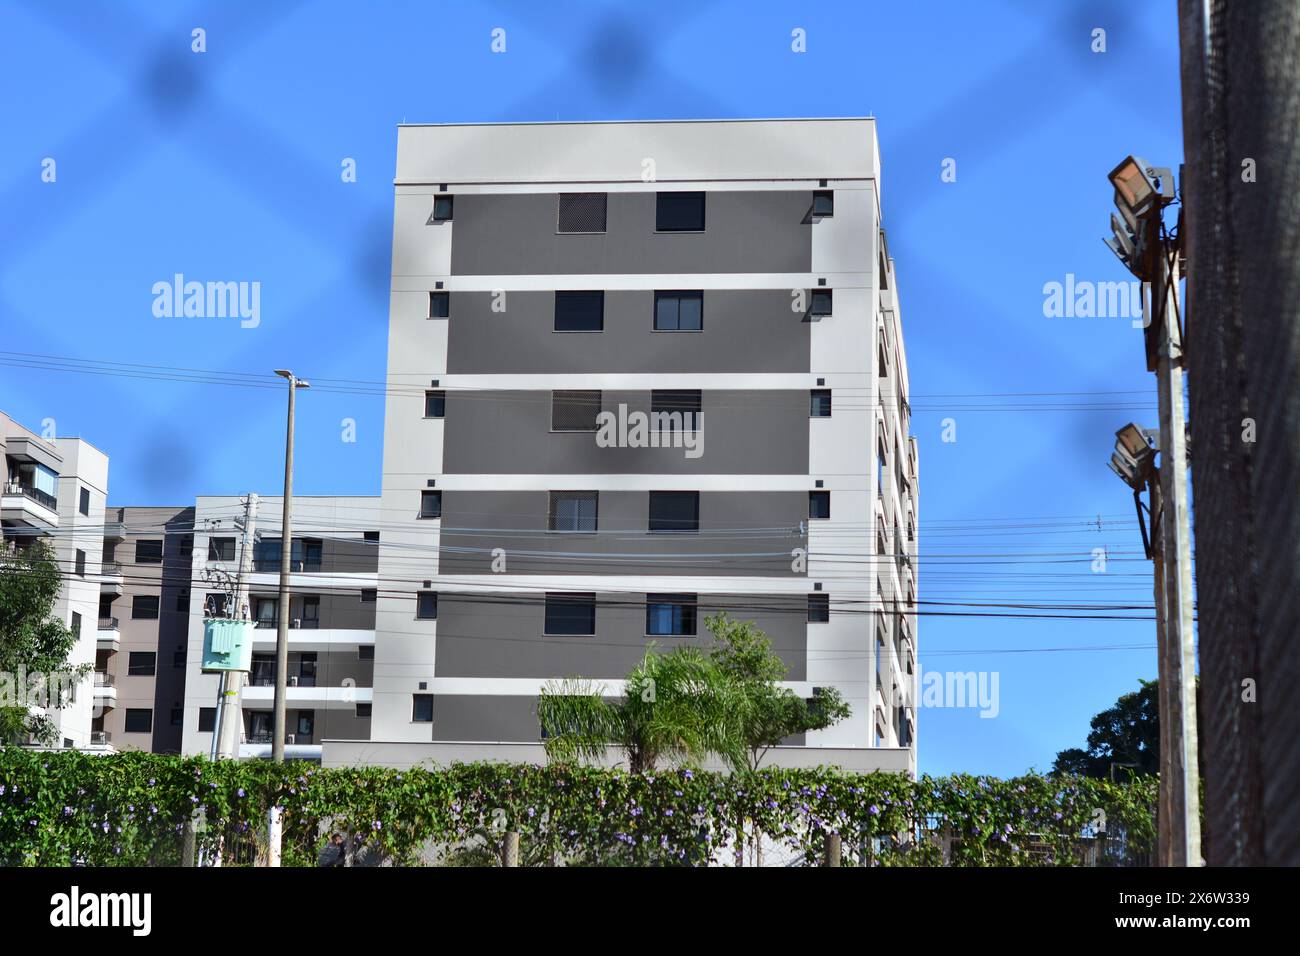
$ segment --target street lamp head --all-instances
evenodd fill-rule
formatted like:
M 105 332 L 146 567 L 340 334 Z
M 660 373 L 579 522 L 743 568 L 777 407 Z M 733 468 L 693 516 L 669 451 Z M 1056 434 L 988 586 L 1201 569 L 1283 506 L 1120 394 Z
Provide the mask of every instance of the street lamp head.
M 1155 456 L 1155 450 L 1148 440 L 1146 432 L 1139 426 L 1133 423 L 1129 423 L 1116 432 L 1116 449 L 1119 454 L 1140 468 Z
M 1131 462 L 1122 457 L 1119 453 L 1114 452 L 1107 464 L 1109 468 L 1123 481 L 1132 488 L 1141 489 L 1141 475 L 1139 469 Z
M 1143 218 L 1153 209 L 1157 209 L 1173 200 L 1173 178 L 1170 170 L 1153 167 L 1140 157 L 1129 156 L 1109 173 L 1109 179 L 1116 189 L 1116 204 L 1125 214 L 1125 218 Z
M 310 384 L 308 381 L 296 378 L 290 370 L 284 369 L 275 369 L 274 373 L 289 381 L 291 385 L 296 388 L 309 388 Z
M 290 381 L 294 381 L 294 375 L 290 370 L 284 369 L 277 369 L 273 372 L 279 376 L 284 378 Z

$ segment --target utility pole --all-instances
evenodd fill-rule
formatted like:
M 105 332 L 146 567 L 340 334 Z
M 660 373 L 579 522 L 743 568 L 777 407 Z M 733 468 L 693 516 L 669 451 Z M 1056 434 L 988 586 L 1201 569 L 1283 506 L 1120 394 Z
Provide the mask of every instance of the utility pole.
M 1162 464 L 1159 470 L 1165 637 L 1163 650 L 1169 686 L 1167 694 L 1170 746 L 1162 754 L 1162 775 L 1170 779 L 1170 865 L 1177 866 L 1201 866 L 1198 747 L 1196 712 L 1196 666 L 1185 415 L 1183 355 L 1179 320 L 1177 238 L 1171 243 L 1173 256 L 1166 255 L 1166 245 L 1156 237 L 1158 260 L 1151 296 L 1153 309 L 1159 296 L 1156 363 Z
M 290 370 L 276 369 L 276 373 L 289 382 L 284 485 L 282 505 L 281 557 L 278 594 L 278 618 L 277 631 L 272 758 L 277 764 L 284 761 L 286 733 L 286 713 L 289 613 L 289 581 L 291 566 L 292 538 L 291 520 L 295 413 L 295 397 L 297 389 L 310 387 L 308 382 L 298 379 Z
M 1160 465 L 1157 469 L 1146 432 L 1132 424 L 1120 430 L 1111 468 L 1139 494 L 1144 485 L 1150 491 L 1152 530 L 1147 555 L 1153 559 L 1158 642 L 1161 755 L 1158 833 L 1161 866 L 1200 866 L 1199 773 L 1196 709 L 1196 661 L 1189 511 L 1182 322 L 1179 293 L 1182 219 L 1173 234 L 1166 233 L 1162 210 L 1176 200 L 1173 170 L 1151 166 L 1138 157 L 1129 156 L 1109 174 L 1120 218 L 1111 215 L 1113 238 L 1105 241 L 1120 260 L 1145 286 L 1143 317 L 1147 369 L 1157 375 Z
M 217 725 L 219 740 L 218 759 L 237 757 L 241 724 L 240 698 L 245 677 L 243 671 L 223 672 L 219 714 Z M 250 493 L 246 498 L 233 608 L 231 616 L 239 620 L 250 620 L 249 577 L 251 570 L 256 537 L 256 522 L 259 500 L 258 494 Z

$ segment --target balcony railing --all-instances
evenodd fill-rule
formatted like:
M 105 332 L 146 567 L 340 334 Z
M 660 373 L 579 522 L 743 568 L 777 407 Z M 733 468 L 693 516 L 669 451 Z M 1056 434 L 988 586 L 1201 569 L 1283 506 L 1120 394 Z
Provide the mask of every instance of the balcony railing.
M 25 483 L 11 481 L 4 484 L 4 494 L 22 495 L 52 510 L 57 511 L 57 497 Z
M 104 671 L 94 671 L 94 681 L 96 687 L 114 687 L 114 679 L 112 675 Z
M 290 559 L 290 572 L 318 572 L 322 570 L 322 562 L 317 560 Z M 278 572 L 280 568 L 280 559 L 277 555 L 274 559 L 254 558 L 254 572 Z
M 111 741 L 111 733 L 106 731 L 92 731 L 90 735 L 91 744 L 103 746 L 108 745 Z
M 115 617 L 103 617 L 98 619 L 98 630 L 103 631 L 115 631 L 119 629 L 119 619 Z
M 104 561 L 101 565 L 101 576 L 106 577 L 121 577 L 124 573 L 122 563 L 115 561 Z

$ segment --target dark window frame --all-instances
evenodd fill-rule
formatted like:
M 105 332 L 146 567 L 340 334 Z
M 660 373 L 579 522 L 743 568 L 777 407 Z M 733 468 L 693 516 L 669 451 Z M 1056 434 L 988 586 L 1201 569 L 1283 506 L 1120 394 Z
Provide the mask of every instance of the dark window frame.
M 236 537 L 209 537 L 208 542 L 208 561 L 234 561 L 236 552 Z M 228 551 L 229 557 L 223 556 Z
M 561 534 L 594 534 L 598 532 L 599 526 L 599 491 L 566 490 L 564 491 L 551 491 L 548 495 L 548 531 Z M 585 500 L 590 498 L 593 503 L 590 528 L 580 527 L 575 528 L 557 527 L 557 502 L 564 500 Z M 581 523 L 582 515 L 578 514 L 578 523 Z
M 153 708 L 126 708 L 124 716 L 124 733 L 152 733 L 153 727 Z M 144 719 L 146 724 L 142 729 L 138 727 L 132 728 L 133 717 L 138 721 L 141 714 L 145 715 Z
M 652 322 L 652 331 L 668 333 L 698 333 L 703 332 L 703 302 L 704 294 L 703 290 L 656 290 L 654 294 Z M 698 328 L 683 328 L 681 316 L 681 302 L 687 299 L 699 302 L 698 316 L 699 320 Z M 675 326 L 660 326 L 660 303 L 671 300 L 676 300 Z
M 435 223 L 450 222 L 454 221 L 454 194 L 446 193 L 438 193 L 434 197 L 429 221 Z
M 650 637 L 698 637 L 698 594 L 686 593 L 647 593 L 646 598 L 645 636 Z M 670 608 L 669 630 L 656 630 L 653 621 L 656 609 Z
M 416 620 L 431 620 L 436 621 L 438 617 L 438 592 L 433 590 L 422 590 L 417 591 L 415 615 Z M 432 614 L 428 613 L 430 601 L 432 605 Z
M 825 592 L 814 592 L 808 594 L 807 623 L 830 623 L 830 595 Z
M 128 651 L 128 657 L 127 676 L 153 677 L 157 675 L 157 653 L 153 651 Z
M 603 408 L 603 400 L 604 394 L 602 390 L 582 389 L 557 389 L 551 391 L 551 417 L 550 432 L 555 433 L 593 433 L 599 430 L 598 418 Z M 591 409 L 594 395 L 594 412 L 590 426 L 576 427 L 557 427 L 557 399 L 561 396 L 567 397 L 558 403 L 558 407 L 563 408 L 564 402 L 571 399 L 574 408 Z M 582 396 L 582 401 L 578 400 L 575 396 Z
M 656 207 L 655 230 L 656 234 L 687 233 L 704 233 L 707 227 L 707 191 L 661 191 L 656 193 Z M 665 224 L 665 218 L 685 221 L 687 214 L 694 211 L 686 208 L 686 197 L 698 198 L 698 226 L 694 217 L 685 225 Z
M 424 418 L 429 419 L 445 419 L 446 401 L 446 390 L 425 390 Z
M 596 636 L 596 592 L 546 592 L 544 602 L 543 636 L 587 637 Z M 590 621 L 586 630 L 572 629 L 578 624 Z M 583 619 L 578 620 L 580 611 Z
M 437 489 L 421 489 L 420 496 L 420 507 L 418 516 L 419 520 L 440 520 L 442 516 L 442 491 Z M 431 502 L 437 502 L 436 512 L 427 505 Z
M 608 221 L 608 193 L 590 192 L 583 192 L 579 193 L 570 192 L 557 194 L 556 217 L 556 235 L 602 235 L 607 233 Z M 566 197 L 573 201 L 580 197 L 590 200 L 597 196 L 601 197 L 601 226 L 600 230 L 564 229 L 564 206 Z
M 650 534 L 686 534 L 699 532 L 700 491 L 652 491 L 648 492 L 648 516 L 647 529 Z M 660 515 L 657 519 L 653 510 L 657 499 L 662 504 L 668 501 L 687 501 L 687 496 L 694 496 L 694 512 L 693 527 L 667 527 L 666 523 L 681 520 Z M 662 526 L 656 527 L 656 522 Z
M 819 288 L 811 290 L 809 306 L 809 316 L 828 317 L 833 316 L 833 290 L 828 288 Z
M 135 564 L 161 564 L 163 560 L 163 539 L 138 539 L 135 543 Z M 157 549 L 155 558 L 154 545 Z
M 159 595 L 138 594 L 132 596 L 131 619 L 136 620 L 158 620 L 160 613 L 160 599 Z M 148 613 L 148 601 L 152 601 L 152 613 Z M 138 602 L 145 602 L 144 607 L 140 607 Z
M 809 492 L 808 520 L 829 520 L 831 516 L 830 494 L 829 490 L 815 490 Z M 815 514 L 815 511 L 820 510 L 815 506 L 814 502 L 820 502 L 825 501 L 824 514 Z
M 428 319 L 439 319 L 450 318 L 450 310 L 449 291 L 429 291 L 429 302 Z
M 90 512 L 90 489 L 82 486 L 79 490 L 79 500 L 78 509 L 80 514 L 84 516 L 89 516 Z
M 433 723 L 434 695 L 427 693 L 417 693 L 412 695 L 412 702 L 411 723 Z
M 810 418 L 833 418 L 833 398 L 831 389 L 810 389 Z
M 814 191 L 811 215 L 814 220 L 834 217 L 834 189 L 820 189 Z M 823 208 L 819 210 L 818 205 L 820 200 L 823 204 Z
M 555 290 L 552 332 L 561 334 L 604 333 L 604 290 Z M 586 310 L 592 308 L 593 303 L 598 304 L 598 317 L 594 327 L 561 327 L 562 303 L 578 310 L 576 315 L 570 314 L 564 316 L 565 324 L 571 324 L 578 320 L 590 320 L 591 316 L 586 314 Z

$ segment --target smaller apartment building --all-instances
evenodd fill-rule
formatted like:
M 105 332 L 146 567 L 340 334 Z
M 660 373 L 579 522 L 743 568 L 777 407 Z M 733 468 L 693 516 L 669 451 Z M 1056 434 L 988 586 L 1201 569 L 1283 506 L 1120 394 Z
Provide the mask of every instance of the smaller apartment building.
M 104 529 L 95 668 L 101 703 L 91 727 L 96 739 L 118 750 L 133 749 L 167 753 L 180 753 L 191 582 L 194 508 L 190 507 L 120 507 L 108 509 Z
M 49 437 L 29 430 L 0 411 L 0 458 L 3 462 L 0 490 L 0 533 L 6 543 L 23 550 L 39 540 L 51 545 L 64 581 L 53 612 L 78 638 L 68 660 L 74 666 L 93 663 L 96 656 L 101 560 L 109 458 L 84 439 Z M 88 681 L 77 687 L 61 708 L 51 709 L 48 714 L 59 730 L 58 746 L 84 748 L 97 744 L 92 738 L 92 721 L 104 691 Z
M 374 669 L 375 617 L 378 583 L 379 499 L 362 497 L 295 497 L 293 504 L 286 726 L 291 756 L 319 758 L 321 741 L 326 738 L 369 739 Z M 237 573 L 242 542 L 243 497 L 198 497 L 194 513 L 194 582 L 187 627 L 182 753 L 209 753 L 215 727 L 218 675 L 201 673 L 204 612 L 224 613 L 225 595 L 215 579 L 204 580 L 204 571 Z M 241 690 L 240 756 L 269 756 L 272 742 L 282 505 L 280 497 L 260 497 L 255 525 L 256 536 L 248 581 L 248 613 L 256 624 L 253 664 Z

